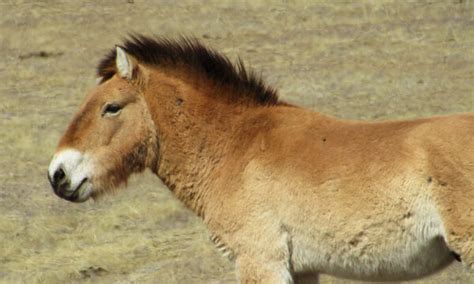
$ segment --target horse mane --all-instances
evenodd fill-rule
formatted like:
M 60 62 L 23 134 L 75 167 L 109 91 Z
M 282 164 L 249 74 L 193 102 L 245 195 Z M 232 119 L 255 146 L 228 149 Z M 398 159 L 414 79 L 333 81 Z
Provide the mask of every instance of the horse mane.
M 268 106 L 272 105 L 285 104 L 279 101 L 277 93 L 274 89 L 264 84 L 260 76 L 256 76 L 252 71 L 248 72 L 239 57 L 235 65 L 225 56 L 201 44 L 197 39 L 193 38 L 182 37 L 177 40 L 173 40 L 161 37 L 152 38 L 141 35 L 133 35 L 126 39 L 121 47 L 128 53 L 139 61 L 148 65 L 159 67 L 160 66 L 183 66 L 198 74 L 202 75 L 209 80 L 219 86 L 228 87 L 235 92 L 221 92 L 240 102 L 244 98 L 255 104 Z M 101 83 L 106 81 L 112 77 L 116 72 L 115 63 L 116 49 L 114 48 L 102 59 L 98 66 L 97 71 L 98 76 L 102 77 Z

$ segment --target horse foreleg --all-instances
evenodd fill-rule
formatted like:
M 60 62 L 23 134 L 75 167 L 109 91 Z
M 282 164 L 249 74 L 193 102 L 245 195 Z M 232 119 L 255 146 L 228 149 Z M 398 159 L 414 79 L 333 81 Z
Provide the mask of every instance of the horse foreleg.
M 266 283 L 271 284 L 276 283 L 287 284 L 294 283 L 290 272 L 288 268 L 286 263 L 282 262 L 275 262 L 269 261 L 261 262 L 256 259 L 261 259 L 260 257 L 244 256 L 240 256 L 236 261 L 237 267 L 237 271 L 239 283 L 246 284 Z

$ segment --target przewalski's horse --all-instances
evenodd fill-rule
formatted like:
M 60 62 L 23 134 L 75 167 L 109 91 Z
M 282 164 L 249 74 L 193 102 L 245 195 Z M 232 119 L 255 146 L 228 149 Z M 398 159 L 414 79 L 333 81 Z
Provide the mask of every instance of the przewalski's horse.
M 236 67 L 225 57 L 191 39 L 174 41 L 136 36 L 113 50 L 103 59 L 98 68 L 100 83 L 86 98 L 61 140 L 49 168 L 49 178 L 56 194 L 69 201 L 80 202 L 96 197 L 119 186 L 132 174 L 149 168 L 160 177 L 178 199 L 200 216 L 207 225 L 218 248 L 235 259 L 240 281 L 269 283 L 316 282 L 320 273 L 361 280 L 406 280 L 424 276 L 443 268 L 457 258 L 472 267 L 474 260 L 474 116 L 469 114 L 404 121 L 370 122 L 341 120 L 279 101 L 275 91 L 247 72 L 240 62 Z

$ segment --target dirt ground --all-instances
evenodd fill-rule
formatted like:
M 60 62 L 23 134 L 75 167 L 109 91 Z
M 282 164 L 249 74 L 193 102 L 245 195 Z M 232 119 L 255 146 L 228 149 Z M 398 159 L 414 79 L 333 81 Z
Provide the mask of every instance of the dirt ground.
M 95 85 L 95 67 L 100 57 L 130 32 L 169 36 L 192 35 L 234 59 L 239 56 L 251 67 L 261 73 L 267 82 L 279 89 L 281 97 L 293 103 L 341 117 L 359 119 L 396 119 L 474 111 L 474 2 L 465 0 L 451 1 L 309 1 L 305 2 L 283 1 L 276 3 L 258 0 L 238 5 L 230 1 L 147 1 L 143 0 L 87 1 L 4 1 L 0 2 L 0 282 L 9 283 L 97 283 L 235 283 L 233 264 L 219 255 L 210 242 L 205 228 L 198 219 L 175 199 L 157 178 L 148 173 L 132 179 L 127 189 L 97 202 L 74 204 L 61 200 L 54 195 L 47 182 L 46 170 L 58 140 L 86 92 Z M 416 283 L 474 283 L 474 274 L 456 263 L 440 273 Z M 321 283 L 351 283 L 325 275 Z

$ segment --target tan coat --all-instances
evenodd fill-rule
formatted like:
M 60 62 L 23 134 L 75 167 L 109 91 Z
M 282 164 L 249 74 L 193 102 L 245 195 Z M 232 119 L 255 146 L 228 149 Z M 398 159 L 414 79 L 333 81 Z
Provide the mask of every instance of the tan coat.
M 149 168 L 159 176 L 176 196 L 199 215 L 207 225 L 218 248 L 235 261 L 240 281 L 244 283 L 288 283 L 308 281 L 316 282 L 319 273 L 364 280 L 406 280 L 430 274 L 446 266 L 457 257 L 470 266 L 474 266 L 474 115 L 468 114 L 394 122 L 369 122 L 341 120 L 280 102 L 273 91 L 242 70 L 229 69 L 228 62 L 213 62 L 224 58 L 214 54 L 204 54 L 197 43 L 162 43 L 145 38 L 136 38 L 107 56 L 98 68 L 103 82 L 91 92 L 63 137 L 49 169 L 49 177 L 56 193 L 63 198 L 78 202 L 115 188 L 126 180 L 130 174 Z M 148 56 L 149 49 L 158 50 L 155 57 Z M 211 63 L 214 69 L 199 68 Z M 180 44 L 182 49 L 170 50 Z

